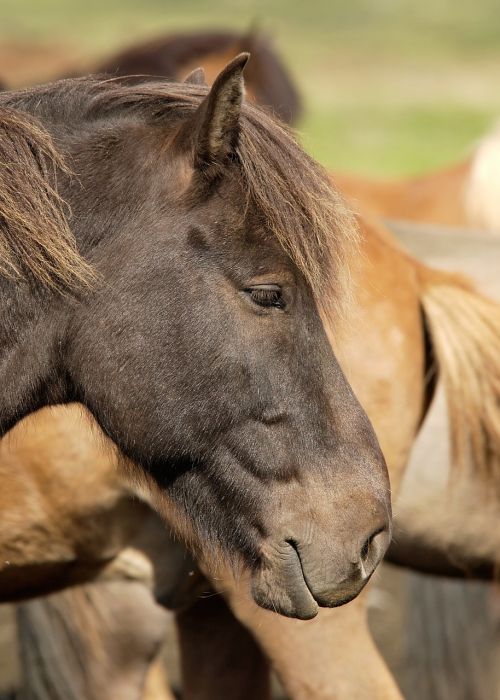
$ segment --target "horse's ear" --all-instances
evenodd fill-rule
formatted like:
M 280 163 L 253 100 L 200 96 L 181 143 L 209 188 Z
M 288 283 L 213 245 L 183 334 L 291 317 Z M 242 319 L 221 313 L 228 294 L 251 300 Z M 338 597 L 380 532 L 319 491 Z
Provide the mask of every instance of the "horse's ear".
M 239 130 L 239 123 L 244 92 L 243 71 L 249 57 L 249 53 L 242 53 L 235 58 L 223 69 L 214 82 L 208 94 L 198 108 L 193 116 L 182 130 L 181 138 L 188 138 L 193 143 L 194 151 L 194 168 L 209 178 L 216 177 L 221 173 L 229 158 L 235 151 L 238 142 Z
M 183 82 L 189 84 L 203 86 L 207 87 L 208 85 L 206 81 L 204 69 L 200 67 L 190 72 L 186 77 Z

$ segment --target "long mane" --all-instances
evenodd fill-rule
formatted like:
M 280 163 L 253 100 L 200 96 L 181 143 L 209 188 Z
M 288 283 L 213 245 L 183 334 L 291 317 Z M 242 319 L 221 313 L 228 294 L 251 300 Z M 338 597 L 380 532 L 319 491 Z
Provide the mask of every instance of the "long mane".
M 331 315 L 332 309 L 339 309 L 349 287 L 348 265 L 357 237 L 357 227 L 353 217 L 339 194 L 333 189 L 326 171 L 303 151 L 287 128 L 261 109 L 250 104 L 244 104 L 237 155 L 249 201 L 260 210 L 269 232 L 275 237 L 309 282 L 321 309 Z M 87 77 L 74 80 L 66 80 L 12 94 L 11 103 L 29 112 L 34 111 L 43 121 L 62 131 L 69 128 L 75 131 L 81 124 L 129 115 L 147 122 L 166 124 L 169 118 L 177 124 L 193 113 L 207 93 L 206 87 L 158 80 L 146 82 L 138 78 L 112 78 Z
M 93 275 L 91 269 L 77 251 L 76 243 L 68 224 L 65 205 L 57 193 L 55 186 L 57 172 L 64 169 L 64 163 L 49 134 L 36 120 L 18 110 L 0 106 L 0 274 L 15 278 L 31 277 L 49 287 L 67 290 L 92 283 Z

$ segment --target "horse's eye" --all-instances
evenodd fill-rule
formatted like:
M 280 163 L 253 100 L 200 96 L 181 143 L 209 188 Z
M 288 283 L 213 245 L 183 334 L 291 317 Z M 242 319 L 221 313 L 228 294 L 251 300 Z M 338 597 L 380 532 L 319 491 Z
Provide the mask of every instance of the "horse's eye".
M 282 290 L 280 286 L 272 284 L 261 284 L 246 288 L 245 291 L 256 305 L 263 307 L 273 307 L 281 309 L 285 308 L 285 301 L 282 294 Z

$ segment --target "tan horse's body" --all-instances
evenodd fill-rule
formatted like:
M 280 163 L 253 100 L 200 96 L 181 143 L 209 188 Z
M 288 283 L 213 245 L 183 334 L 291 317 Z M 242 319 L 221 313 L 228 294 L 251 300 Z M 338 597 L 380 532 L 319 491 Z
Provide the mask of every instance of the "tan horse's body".
M 108 697 L 118 700 L 171 700 L 170 689 L 160 674 L 160 665 L 150 665 L 160 652 L 165 637 L 166 613 L 155 600 L 167 600 L 173 607 L 182 603 L 183 583 L 192 564 L 183 547 L 175 543 L 162 522 L 128 482 L 114 448 L 104 437 L 82 407 L 75 405 L 45 408 L 22 421 L 0 443 L 0 479 L 4 487 L 0 492 L 0 601 L 15 601 L 56 591 L 63 592 L 20 606 L 20 631 L 28 630 L 29 643 L 22 645 L 23 689 L 38 700 L 101 699 Z
M 451 167 L 413 178 L 392 180 L 381 180 L 365 177 L 353 173 L 335 172 L 331 175 L 335 185 L 356 204 L 360 205 L 363 210 L 375 216 L 412 221 L 433 223 L 445 226 L 472 226 L 466 207 L 465 195 L 467 178 L 470 171 L 470 160 Z
M 2 443 L 2 481 L 13 486 L 2 491 L 0 541 L 0 594 L 11 599 L 94 579 L 139 579 L 160 597 L 178 586 L 179 562 L 173 549 L 171 571 L 161 573 L 158 549 L 146 544 L 152 531 L 164 556 L 166 544 L 161 541 L 162 528 L 150 523 L 150 511 L 134 497 L 134 489 L 121 472 L 114 450 L 94 433 L 78 407 L 45 410 L 18 426 Z M 331 337 L 349 379 L 372 420 L 387 460 L 393 489 L 396 494 L 409 453 L 430 399 L 426 377 L 432 359 L 426 349 L 423 315 L 427 297 L 444 292 L 461 302 L 468 286 L 452 275 L 430 271 L 403 252 L 384 229 L 372 224 L 363 224 L 358 262 L 353 267 L 355 295 L 348 319 L 341 329 L 331 329 Z M 236 616 L 251 631 L 277 671 L 290 697 L 295 700 L 346 699 L 397 699 L 401 696 L 375 647 L 367 626 L 364 596 L 343 608 L 322 611 L 315 620 L 306 623 L 287 619 L 257 608 L 246 593 L 245 584 L 221 572 L 221 578 L 213 583 L 225 593 Z M 197 696 L 189 685 L 200 681 L 190 662 L 188 648 L 185 673 L 186 698 Z M 453 332 L 471 335 L 464 347 L 478 349 L 477 328 L 462 328 L 458 319 Z M 198 643 L 203 643 L 203 606 L 197 611 Z M 498 307 L 473 295 L 475 302 L 486 304 L 493 318 L 500 318 Z M 439 338 L 435 347 L 430 319 L 432 354 L 442 357 Z M 191 639 L 192 619 L 184 625 L 185 638 Z M 210 694 L 209 665 L 204 698 L 218 697 Z M 496 341 L 500 346 L 500 320 Z M 480 362 L 475 368 L 478 374 L 483 368 Z M 358 671 L 362 659 L 363 675 Z
M 380 217 L 474 229 L 486 230 L 492 233 L 500 234 L 500 127 L 482 139 L 470 157 L 454 165 L 419 176 L 395 180 L 379 180 L 350 173 L 336 172 L 331 175 L 337 187 L 364 211 Z

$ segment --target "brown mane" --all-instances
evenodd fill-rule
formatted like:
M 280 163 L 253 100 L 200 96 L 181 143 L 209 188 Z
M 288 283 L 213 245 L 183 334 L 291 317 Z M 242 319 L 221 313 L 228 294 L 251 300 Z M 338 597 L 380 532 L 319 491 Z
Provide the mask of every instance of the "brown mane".
M 261 211 L 269 229 L 309 282 L 322 309 L 331 313 L 333 299 L 338 300 L 337 309 L 349 285 L 348 263 L 357 235 L 357 227 L 341 196 L 332 188 L 327 172 L 300 148 L 288 129 L 262 110 L 246 103 L 243 109 L 240 138 L 237 153 L 249 197 Z M 174 121 L 188 118 L 196 109 L 207 92 L 206 87 L 182 83 L 140 82 L 120 78 L 108 79 L 88 77 L 83 79 L 61 81 L 10 95 L 9 102 L 29 111 L 36 105 L 37 115 L 42 115 L 57 128 L 65 129 L 76 126 L 83 121 L 100 120 L 110 116 L 130 116 L 152 122 L 164 121 L 167 115 Z
M 64 203 L 56 193 L 55 182 L 57 170 L 64 170 L 64 164 L 47 131 L 31 117 L 16 110 L 0 106 L 0 274 L 16 278 L 31 276 L 49 288 L 72 289 L 83 284 L 88 286 L 93 277 L 91 269 L 79 254 L 66 217 Z

